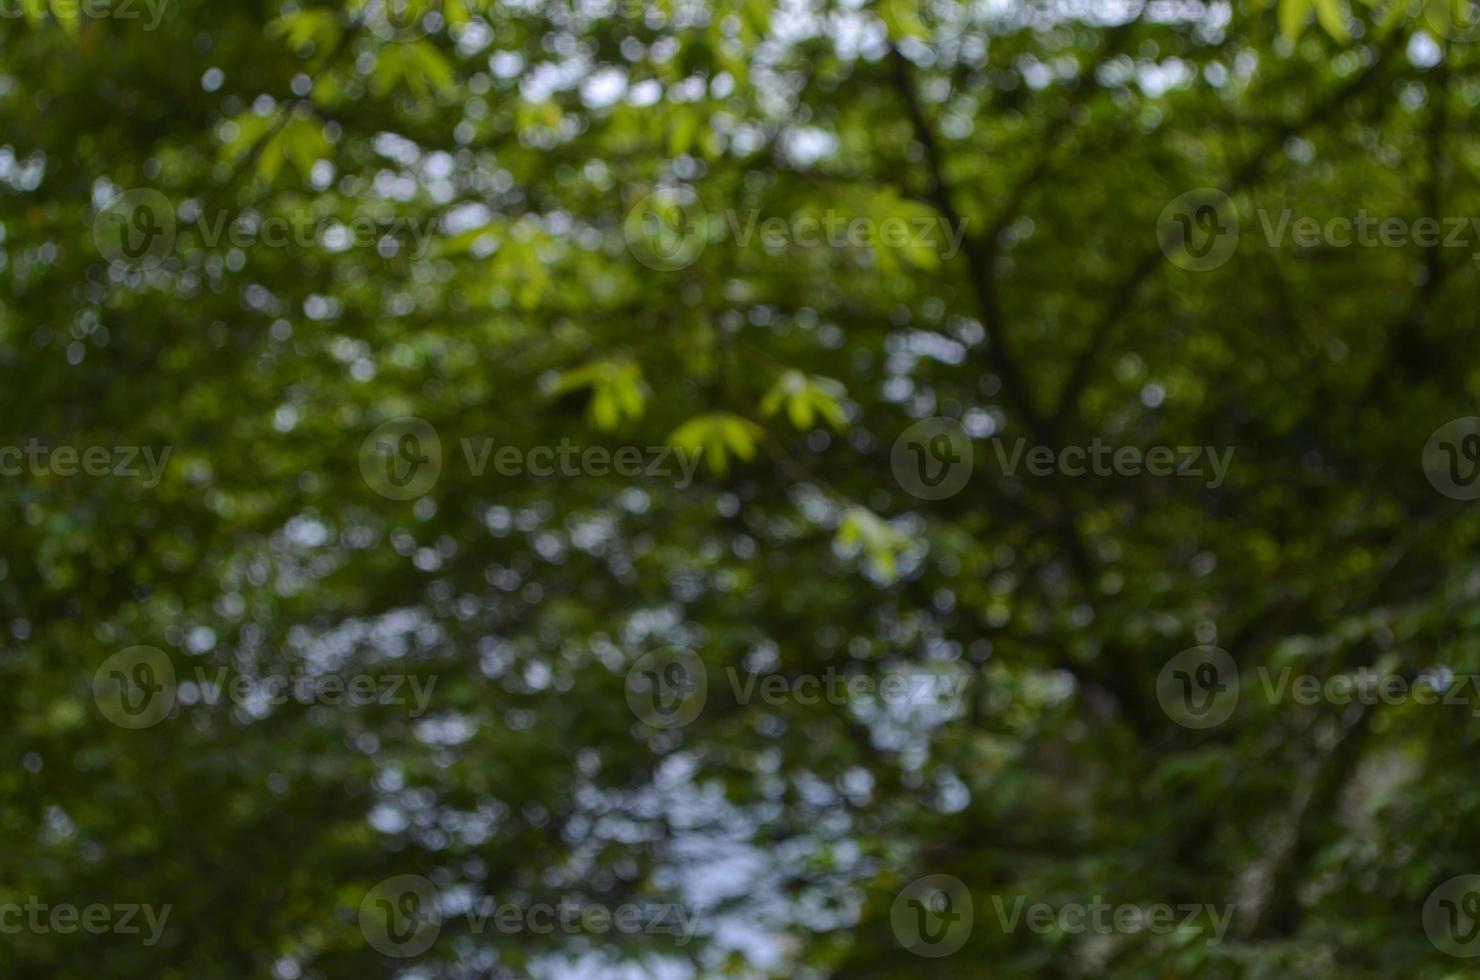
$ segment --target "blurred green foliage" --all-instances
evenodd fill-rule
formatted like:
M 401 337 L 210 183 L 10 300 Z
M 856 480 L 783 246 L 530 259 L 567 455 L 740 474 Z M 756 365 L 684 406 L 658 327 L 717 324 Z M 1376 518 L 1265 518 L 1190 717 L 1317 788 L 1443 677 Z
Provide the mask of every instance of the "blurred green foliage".
M 1468 777 L 1480 730 L 1469 706 L 1303 706 L 1259 698 L 1255 667 L 1479 671 L 1475 505 L 1436 494 L 1419 461 L 1431 432 L 1476 406 L 1476 246 L 1306 247 L 1266 240 L 1266 215 L 1460 217 L 1480 213 L 1479 60 L 1465 6 L 1325 0 L 1129 5 L 815 4 L 415 0 L 408 4 L 171 0 L 159 10 L 23 0 L 0 19 L 0 445 L 170 447 L 161 483 L 28 472 L 0 479 L 6 526 L 0 553 L 0 902 L 171 904 L 164 940 L 23 931 L 0 939 L 5 977 L 366 978 L 605 975 L 632 963 L 656 976 L 1446 978 L 1469 974 L 1424 935 L 1423 904 L 1439 883 L 1480 869 L 1480 795 Z M 473 933 L 449 921 L 429 951 L 404 961 L 371 948 L 356 916 L 377 881 L 407 873 L 499 900 L 702 903 L 699 937 Z M 177 673 L 397 672 L 437 681 L 426 718 L 392 705 L 247 707 L 184 696 L 161 725 L 135 732 L 107 722 L 90 686 L 106 658 L 136 644 L 162 649 Z M 994 463 L 995 438 L 1035 444 L 1234 447 L 1228 480 L 1006 476 Z M 733 670 L 795 676 L 913 671 L 970 681 L 962 709 L 889 716 L 860 703 L 741 702 L 726 679 Z M 1228 938 L 1002 930 L 991 899 L 1233 904 Z M 679 448 L 702 451 L 697 479 L 475 471 L 470 445 Z M 1157 674 L 1172 655 L 1216 642 L 1244 669 L 1244 697 L 1229 723 L 1203 732 L 1177 727 L 1157 705 Z M 889 913 L 902 886 L 928 873 L 958 876 L 975 897 L 972 938 L 951 957 L 926 961 L 902 949 Z M 690 725 L 654 730 L 628 708 L 626 671 L 643 652 L 672 644 L 696 650 L 709 671 L 708 704 Z M 910 424 L 935 415 L 966 421 L 976 472 L 962 493 L 923 501 L 900 487 L 890 453 Z M 1157 215 L 1192 188 L 1220 188 L 1237 207 L 1241 235 L 1229 262 L 1194 273 L 1162 255 Z M 409 415 L 441 438 L 441 476 L 425 495 L 388 500 L 362 474 L 363 443 L 377 425 Z M 153 262 L 107 255 L 109 202 L 132 188 L 165 195 L 177 233 Z M 908 242 L 803 239 L 838 218 L 910 227 Z

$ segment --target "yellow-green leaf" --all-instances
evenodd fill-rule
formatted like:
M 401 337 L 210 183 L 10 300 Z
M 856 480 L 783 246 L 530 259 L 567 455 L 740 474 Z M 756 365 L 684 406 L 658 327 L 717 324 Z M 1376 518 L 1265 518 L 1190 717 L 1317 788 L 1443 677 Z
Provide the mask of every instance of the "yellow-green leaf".
M 784 407 L 788 417 L 796 428 L 804 431 L 812 428 L 819 413 L 836 429 L 841 430 L 847 427 L 846 415 L 840 403 L 845 391 L 842 385 L 831 379 L 807 376 L 796 370 L 787 370 L 763 398 L 760 407 L 763 417 L 772 417 Z
M 757 444 L 764 434 L 764 430 L 753 422 L 730 413 L 718 412 L 698 416 L 684 423 L 670 435 L 669 442 L 677 448 L 688 449 L 701 453 L 713 472 L 722 476 L 728 473 L 730 455 L 744 462 L 754 458 Z
M 1332 37 L 1339 41 L 1345 42 L 1351 38 L 1347 26 L 1347 9 L 1343 0 L 1314 0 L 1318 21 Z
M 886 581 L 891 581 L 897 574 L 899 556 L 912 545 L 911 539 L 868 509 L 860 506 L 851 506 L 845 512 L 834 540 L 836 548 L 844 554 L 862 553 L 875 575 Z
M 1296 40 L 1303 30 L 1307 20 L 1312 0 L 1280 0 L 1278 14 L 1280 29 L 1283 36 L 1292 41 Z
M 597 428 L 606 431 L 616 430 L 624 418 L 635 420 L 641 418 L 646 408 L 647 390 L 640 365 L 630 361 L 598 361 L 562 374 L 551 387 L 552 394 L 561 394 L 587 388 L 592 389 L 592 399 L 589 408 L 590 419 Z

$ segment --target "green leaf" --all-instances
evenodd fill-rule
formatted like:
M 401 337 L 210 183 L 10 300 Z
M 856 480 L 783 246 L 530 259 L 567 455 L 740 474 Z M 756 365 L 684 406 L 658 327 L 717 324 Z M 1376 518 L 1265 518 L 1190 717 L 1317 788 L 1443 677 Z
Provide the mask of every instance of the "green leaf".
M 1281 33 L 1287 39 L 1291 41 L 1296 40 L 1304 29 L 1311 6 L 1311 0 L 1280 0 L 1278 14 Z
M 868 509 L 860 506 L 851 506 L 845 512 L 833 542 L 844 554 L 861 553 L 866 559 L 872 571 L 884 581 L 892 581 L 897 574 L 898 559 L 913 543 L 909 537 Z
M 450 26 L 455 29 L 463 27 L 470 22 L 471 13 L 465 0 L 443 0 L 442 11 Z
M 1424 0 L 1424 19 L 1434 29 L 1444 34 L 1452 34 L 1468 27 L 1473 16 L 1468 0 Z
M 840 401 L 845 394 L 844 386 L 831 379 L 807 376 L 797 370 L 787 370 L 761 400 L 760 410 L 763 417 L 773 417 L 784 407 L 788 418 L 797 429 L 805 431 L 814 427 L 817 415 L 822 415 L 834 429 L 841 430 L 847 428 L 847 418 Z
M 306 179 L 311 173 L 318 161 L 332 156 L 333 146 L 325 134 L 322 123 L 303 109 L 297 113 L 283 130 L 281 141 L 283 154 Z
M 754 422 L 729 413 L 717 412 L 698 416 L 684 423 L 670 435 L 669 442 L 676 447 L 699 452 L 715 474 L 722 476 L 728 472 L 730 455 L 742 461 L 754 459 L 758 442 L 764 435 L 764 430 Z
M 890 38 L 899 39 L 907 37 L 926 42 L 930 40 L 929 30 L 920 18 L 914 0 L 880 0 L 875 12 L 885 22 Z
M 418 40 L 404 45 L 409 54 L 409 61 L 437 94 L 448 95 L 455 93 L 457 88 L 456 78 L 450 63 L 433 44 L 426 40 Z
M 551 387 L 551 392 L 557 395 L 588 388 L 592 390 L 592 399 L 589 408 L 590 420 L 599 430 L 612 431 L 619 427 L 624 418 L 634 420 L 641 418 L 646 408 L 647 390 L 640 365 L 635 362 L 622 360 L 594 362 L 560 375 Z
M 268 25 L 268 37 L 283 37 L 293 51 L 300 51 L 311 46 L 318 52 L 331 51 L 343 33 L 339 18 L 333 10 L 325 8 L 310 8 L 290 11 Z
M 721 428 L 724 440 L 729 449 L 741 460 L 748 461 L 754 458 L 758 441 L 763 435 L 763 429 L 751 421 L 732 415 L 723 415 L 721 419 Z
M 668 138 L 668 147 L 670 155 L 675 156 L 686 154 L 693 146 L 700 129 L 701 120 L 700 112 L 680 109 L 675 111 L 669 127 Z
M 234 117 L 231 121 L 235 135 L 221 147 L 221 158 L 229 162 L 235 162 L 252 149 L 268 132 L 273 122 L 273 116 L 263 116 L 253 112 L 247 112 Z
M 772 7 L 770 0 L 745 0 L 744 5 L 745 16 L 757 36 L 763 36 L 769 32 Z
M 450 64 L 432 44 L 423 39 L 384 46 L 378 54 L 373 76 L 373 87 L 378 94 L 387 94 L 402 84 L 420 99 L 429 98 L 432 94 L 447 95 L 456 90 L 456 80 Z
M 1334 39 L 1345 43 L 1351 39 L 1347 25 L 1348 11 L 1343 0 L 1314 0 L 1318 21 Z

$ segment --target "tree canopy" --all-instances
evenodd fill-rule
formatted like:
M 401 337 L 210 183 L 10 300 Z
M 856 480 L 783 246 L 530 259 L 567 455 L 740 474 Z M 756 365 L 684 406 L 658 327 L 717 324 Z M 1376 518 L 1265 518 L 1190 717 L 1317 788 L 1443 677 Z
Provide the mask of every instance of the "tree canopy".
M 1480 53 L 1472 7 L 1447 1 L 897 0 L 11 0 L 0 16 L 0 502 L 0 696 L 8 736 L 0 772 L 0 967 L 6 976 L 191 978 L 752 977 L 1460 977 L 1480 944 L 1480 811 L 1470 751 L 1480 745 L 1477 368 Z M 130 933 L 115 906 L 143 906 Z

